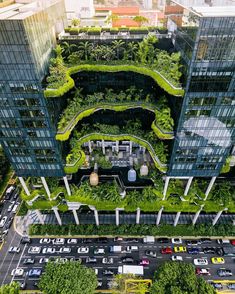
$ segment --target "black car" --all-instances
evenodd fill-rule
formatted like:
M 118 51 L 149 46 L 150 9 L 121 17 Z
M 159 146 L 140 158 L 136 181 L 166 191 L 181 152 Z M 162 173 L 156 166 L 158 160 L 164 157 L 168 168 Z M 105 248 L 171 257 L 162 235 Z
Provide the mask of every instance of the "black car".
M 193 246 L 201 244 L 202 243 L 198 240 L 186 240 L 186 244 L 189 246 Z
M 125 238 L 123 241 L 123 243 L 137 243 L 140 241 L 136 238 Z
M 13 221 L 13 217 L 10 217 L 5 225 L 5 229 L 9 229 L 10 228 Z
M 169 243 L 169 239 L 167 238 L 159 238 L 158 237 L 157 242 L 162 243 Z
M 96 242 L 96 239 L 86 238 L 85 237 L 82 241 L 82 243 L 91 243 Z
M 25 260 L 24 258 L 23 264 L 27 265 L 28 264 L 34 264 L 35 263 L 35 259 L 31 258 L 26 258 Z
M 214 288 L 219 290 L 223 289 L 223 285 L 220 283 L 211 283 L 211 284 Z
M 97 238 L 95 241 L 98 243 L 107 243 L 108 242 L 108 238 L 104 237 L 99 237 L 101 238 Z
M 226 255 L 225 254 L 225 252 L 223 248 L 222 247 L 218 247 L 217 249 L 216 247 L 216 251 L 217 255 L 222 256 Z
M 229 269 L 222 268 L 218 270 L 217 271 L 218 276 L 223 277 L 227 277 L 232 276 L 232 271 Z
M 122 263 L 133 264 L 134 263 L 134 259 L 131 257 L 123 257 L 122 259 Z
M 22 243 L 20 244 L 30 244 L 31 243 L 31 239 L 29 237 L 25 236 L 22 237 L 20 242 Z
M 212 243 L 212 240 L 209 238 L 201 238 L 200 241 L 201 244 L 208 244 Z
M 146 250 L 145 253 L 146 256 L 156 258 L 157 256 L 157 252 L 152 250 Z
M 206 247 L 202 249 L 205 254 L 215 254 L 216 253 L 216 249 L 213 247 Z
M 114 271 L 109 269 L 108 270 L 104 270 L 103 273 L 103 275 L 113 275 L 114 273 Z

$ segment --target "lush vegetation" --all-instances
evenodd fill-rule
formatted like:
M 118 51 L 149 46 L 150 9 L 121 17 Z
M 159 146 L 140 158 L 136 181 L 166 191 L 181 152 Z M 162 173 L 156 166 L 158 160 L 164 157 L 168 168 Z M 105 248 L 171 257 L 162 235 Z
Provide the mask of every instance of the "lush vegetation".
M 225 224 L 221 224 L 213 226 L 209 224 L 199 224 L 194 226 L 190 225 L 177 225 L 175 228 L 171 225 L 166 225 L 162 224 L 158 226 L 154 225 L 138 224 L 140 225 L 118 225 L 120 226 L 112 225 L 102 225 L 98 226 L 90 224 L 82 225 L 78 226 L 74 224 L 60 226 L 51 224 L 43 225 L 38 224 L 30 225 L 30 235 L 69 235 L 104 236 L 144 236 L 148 235 L 157 236 L 207 236 L 205 237 L 214 236 L 235 236 L 235 229 L 233 225 Z
M 19 283 L 14 281 L 15 282 L 13 282 L 9 284 L 2 285 L 0 288 L 0 294 L 16 294 L 20 293 L 20 285 Z
M 116 111 L 121 111 L 137 107 L 141 107 L 155 112 L 156 116 L 155 122 L 153 124 L 153 130 L 158 129 L 157 134 L 160 138 L 167 139 L 172 138 L 172 134 L 162 133 L 165 132 L 173 132 L 174 121 L 171 117 L 170 109 L 167 105 L 166 97 L 162 96 L 158 101 L 155 101 L 154 96 L 149 94 L 145 97 L 143 97 L 142 90 L 138 90 L 133 86 L 125 91 L 121 90 L 119 93 L 115 93 L 112 89 L 105 89 L 105 92 L 97 92 L 91 95 L 84 96 L 81 89 L 75 89 L 74 98 L 69 101 L 68 105 L 62 114 L 58 126 L 58 130 L 59 132 L 56 137 L 59 140 L 68 138 L 71 132 L 78 122 L 78 121 L 100 109 L 110 109 Z
M 42 275 L 39 281 L 38 288 L 44 292 L 42 293 L 53 294 L 61 293 L 72 294 L 79 294 L 83 293 L 86 294 L 90 294 L 94 293 L 95 289 L 96 289 L 98 284 L 96 275 L 93 269 L 85 267 L 84 265 L 81 265 L 79 261 L 68 261 L 64 263 L 62 262 L 49 262 L 46 264 L 45 271 Z
M 2 195 L 4 190 L 6 187 L 7 183 L 10 178 L 12 174 L 12 172 L 10 168 L 10 164 L 8 160 L 5 155 L 3 150 L 1 146 L 0 149 L 0 199 Z
M 211 285 L 202 278 L 204 277 L 197 277 L 195 271 L 195 266 L 189 263 L 169 261 L 170 262 L 165 262 L 161 265 L 159 267 L 155 273 L 155 280 L 150 290 L 150 294 L 166 294 L 164 293 L 173 294 L 181 294 L 185 293 L 196 294 L 215 294 L 216 292 L 212 285 Z

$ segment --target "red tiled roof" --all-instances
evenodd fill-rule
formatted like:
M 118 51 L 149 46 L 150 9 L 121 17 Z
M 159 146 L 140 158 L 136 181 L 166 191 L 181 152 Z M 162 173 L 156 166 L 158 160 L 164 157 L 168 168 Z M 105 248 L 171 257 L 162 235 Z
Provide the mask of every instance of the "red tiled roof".
M 100 7 L 96 8 L 97 11 L 102 10 L 111 10 L 113 14 L 122 15 L 139 15 L 139 7 L 137 6 L 133 6 L 131 7 Z
M 129 27 L 139 27 L 139 24 L 131 19 L 132 18 L 123 18 L 119 19 L 115 21 L 114 20 L 112 26 L 115 27 L 120 27 L 124 26 Z

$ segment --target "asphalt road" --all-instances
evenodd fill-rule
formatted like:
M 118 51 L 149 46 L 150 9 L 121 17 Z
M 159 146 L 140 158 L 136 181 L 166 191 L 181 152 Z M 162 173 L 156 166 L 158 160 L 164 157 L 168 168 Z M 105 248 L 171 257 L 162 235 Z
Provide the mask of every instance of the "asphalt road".
M 82 244 L 82 239 L 78 239 L 78 245 L 53 245 L 54 244 L 43 245 L 39 243 L 39 239 L 33 239 L 31 244 L 24 245 L 20 245 L 21 251 L 19 254 L 9 254 L 5 251 L 5 256 L 0 267 L 1 279 L 0 283 L 5 283 L 14 280 L 22 282 L 26 279 L 27 289 L 37 289 L 34 283 L 39 280 L 36 278 L 27 278 L 27 272 L 32 268 L 38 268 L 43 270 L 44 264 L 39 264 L 39 258 L 48 257 L 56 258 L 60 257 L 71 258 L 82 258 L 82 263 L 94 269 L 98 269 L 98 280 L 103 282 L 101 288 L 108 289 L 108 281 L 112 280 L 112 276 L 104 276 L 102 272 L 106 269 L 112 270 L 116 274 L 119 266 L 122 265 L 121 258 L 123 257 L 130 256 L 134 258 L 136 265 L 143 258 L 145 258 L 145 251 L 151 249 L 157 251 L 157 258 L 147 258 L 150 260 L 150 264 L 144 268 L 144 278 L 152 278 L 155 271 L 159 265 L 165 261 L 171 260 L 171 254 L 167 255 L 161 254 L 160 251 L 163 247 L 167 247 L 169 246 L 173 248 L 174 244 L 161 244 L 155 241 L 155 244 L 144 244 L 141 237 L 137 243 L 114 242 L 113 239 L 108 239 L 108 243 L 99 243 L 95 240 L 91 243 Z M 207 268 L 211 272 L 211 276 L 205 276 L 205 279 L 210 280 L 224 280 L 217 275 L 217 270 L 220 268 L 227 268 L 233 270 L 233 276 L 224 278 L 227 280 L 234 280 L 235 270 L 235 257 L 224 257 L 225 261 L 225 264 L 217 265 L 212 264 L 210 258 L 217 255 L 205 254 L 201 251 L 204 246 L 217 247 L 219 246 L 214 239 L 211 244 L 207 244 L 196 246 L 201 252 L 200 254 L 192 255 L 185 253 L 178 253 L 173 255 L 181 255 L 185 262 L 193 263 L 193 258 L 206 257 L 210 263 L 206 266 L 199 266 L 202 268 Z M 138 246 L 139 251 L 130 253 L 109 253 L 109 246 L 113 245 L 122 245 L 124 250 L 126 246 L 132 246 L 130 245 Z M 42 249 L 40 254 L 27 253 L 30 246 L 40 246 L 41 248 L 52 247 L 56 249 L 55 254 L 42 254 Z M 10 276 L 12 268 L 19 268 L 23 268 L 25 273 L 23 277 Z M 77 254 L 77 248 L 81 246 L 85 246 L 89 247 L 89 254 Z M 102 264 L 102 257 L 112 257 L 115 262 L 112 264 Z M 92 257 L 94 256 L 97 258 L 97 263 L 93 264 L 86 264 L 85 260 L 88 257 Z M 67 254 L 63 254 L 58 251 L 62 247 L 71 247 L 71 253 Z M 103 247 L 105 250 L 105 254 L 98 255 L 94 255 L 94 249 Z M 35 263 L 30 265 L 24 265 L 23 262 L 25 258 L 31 258 L 35 259 Z M 20 240 L 14 239 L 13 240 L 14 245 L 18 245 Z M 230 245 L 226 245 L 231 249 L 234 248 Z M 184 241 L 182 245 L 186 245 Z

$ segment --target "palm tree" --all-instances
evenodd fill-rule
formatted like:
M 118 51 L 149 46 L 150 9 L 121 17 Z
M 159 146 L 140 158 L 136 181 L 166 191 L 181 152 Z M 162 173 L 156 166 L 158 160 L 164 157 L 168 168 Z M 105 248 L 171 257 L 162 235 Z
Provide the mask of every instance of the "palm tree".
M 115 14 L 110 14 L 112 15 L 109 15 L 106 21 L 105 20 L 106 24 L 111 24 L 112 26 L 113 22 L 114 22 L 118 20 L 119 20 L 119 16 Z
M 116 54 L 118 60 L 119 59 L 120 51 L 124 49 L 125 42 L 121 40 L 114 40 L 112 43 L 112 47 L 115 52 L 116 50 Z
M 90 42 L 86 41 L 87 42 L 81 42 L 78 47 L 79 51 L 81 51 L 85 60 L 87 61 L 88 60 L 88 56 L 90 57 L 91 50 L 93 46 Z
M 127 51 L 128 55 L 132 61 L 133 60 L 134 60 L 136 56 L 136 54 L 138 50 L 138 44 L 134 42 L 129 42 L 127 45 Z
M 73 44 L 69 44 L 69 43 L 65 41 L 65 43 L 64 41 L 61 45 L 63 49 L 63 52 L 62 53 L 66 56 L 64 57 L 68 58 L 68 56 L 74 52 L 78 48 L 77 45 Z

